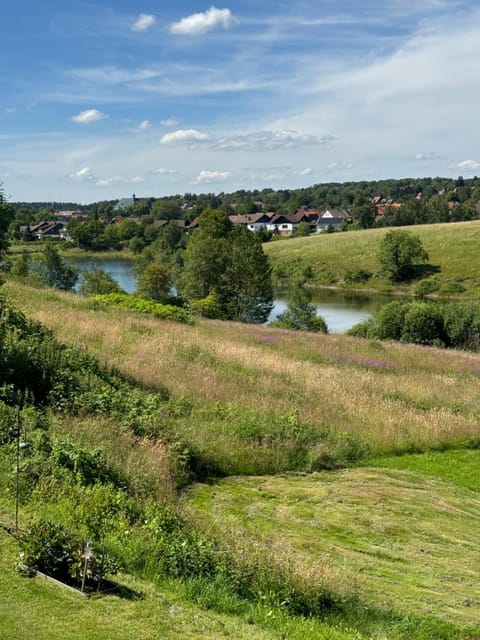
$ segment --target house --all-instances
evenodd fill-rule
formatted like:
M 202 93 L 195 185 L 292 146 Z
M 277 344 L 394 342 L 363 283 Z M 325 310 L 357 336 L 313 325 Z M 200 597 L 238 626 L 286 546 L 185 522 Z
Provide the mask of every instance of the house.
M 234 215 L 229 216 L 229 219 L 233 225 L 240 225 L 245 226 L 249 230 L 253 232 L 257 232 L 261 229 L 266 229 L 268 224 L 271 220 L 271 217 L 269 215 L 262 213 L 254 213 L 256 214 Z
M 39 240 L 47 238 L 54 239 L 59 239 L 66 240 L 66 228 L 65 223 L 52 221 L 48 221 L 46 222 L 42 222 L 30 227 L 30 233 L 34 235 Z M 25 226 L 25 232 L 29 229 Z M 22 227 L 20 230 L 22 234 Z
M 88 215 L 83 213 L 79 210 L 66 210 L 64 211 L 58 211 L 54 212 L 53 216 L 57 222 L 67 223 L 74 219 L 88 219 Z
M 315 233 L 321 233 L 330 229 L 338 229 L 346 222 L 350 220 L 351 221 L 353 216 L 350 210 L 346 209 L 328 209 L 321 212 L 315 222 Z

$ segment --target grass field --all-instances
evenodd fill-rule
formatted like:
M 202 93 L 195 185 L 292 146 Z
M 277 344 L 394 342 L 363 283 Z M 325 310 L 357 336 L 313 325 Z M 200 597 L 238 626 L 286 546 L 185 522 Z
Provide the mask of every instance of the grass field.
M 381 291 L 393 291 L 392 285 L 379 274 L 380 265 L 377 258 L 378 244 L 389 229 L 385 228 L 342 233 L 326 234 L 267 243 L 264 247 L 266 253 L 270 256 L 275 267 L 289 277 L 304 272 L 307 268 L 312 272 L 311 284 L 344 286 L 344 277 L 346 272 L 361 269 L 369 270 L 374 275 L 368 282 L 354 286 L 361 288 L 371 288 Z M 480 221 L 416 226 L 402 228 L 419 236 L 429 255 L 429 263 L 439 268 L 439 272 L 435 276 L 443 286 L 446 295 L 452 282 L 459 282 L 467 289 L 463 295 L 480 296 L 480 261 L 478 253 L 480 238 Z M 395 285 L 396 292 L 411 292 L 415 283 L 411 282 L 401 286 Z
M 480 444 L 480 355 L 395 343 L 383 343 L 334 335 L 313 335 L 217 321 L 199 321 L 192 327 L 104 309 L 91 310 L 86 301 L 78 296 L 7 283 L 4 288 L 22 309 L 54 330 L 60 340 L 87 348 L 109 366 L 114 366 L 147 388 L 166 389 L 173 397 L 186 396 L 193 409 L 175 422 L 176 433 L 202 453 L 208 453 L 226 473 L 268 473 L 298 468 L 318 469 L 334 449 L 347 448 L 363 453 L 410 452 L 466 446 L 475 447 Z M 285 450 L 299 448 L 303 441 L 302 458 L 296 467 L 283 455 Z M 335 434 L 330 442 L 325 434 Z
M 187 507 L 203 520 L 205 527 L 224 537 L 229 534 L 242 544 L 274 553 L 278 561 L 292 565 L 299 574 L 309 576 L 309 580 L 357 595 L 364 605 L 399 614 L 424 616 L 474 627 L 480 617 L 480 586 L 478 580 L 478 560 L 480 556 L 480 544 L 477 533 L 480 516 L 480 494 L 416 472 L 370 467 L 304 476 L 229 478 L 208 486 L 196 485 L 189 493 Z M 469 470 L 471 476 L 478 468 L 480 455 L 477 451 Z M 448 465 L 450 452 L 438 455 Z M 480 637 L 472 632 L 468 637 Z

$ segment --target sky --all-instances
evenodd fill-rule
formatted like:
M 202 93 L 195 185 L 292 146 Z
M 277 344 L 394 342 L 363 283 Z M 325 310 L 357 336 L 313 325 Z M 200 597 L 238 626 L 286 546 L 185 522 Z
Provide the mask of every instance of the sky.
M 53 201 L 86 203 L 135 195 L 158 197 L 177 194 L 231 192 L 238 189 L 297 188 L 325 182 L 410 177 L 480 175 L 480 128 L 477 121 L 480 102 L 480 5 L 477 0 L 225 0 L 214 5 L 197 1 L 104 0 L 3 0 L 0 29 L 0 182 L 11 201 Z

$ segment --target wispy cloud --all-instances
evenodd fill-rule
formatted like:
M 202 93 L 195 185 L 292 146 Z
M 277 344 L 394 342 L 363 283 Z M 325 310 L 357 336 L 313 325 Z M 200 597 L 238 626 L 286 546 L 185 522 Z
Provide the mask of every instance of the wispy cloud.
M 146 31 L 152 27 L 155 24 L 156 20 L 155 16 L 153 15 L 141 13 L 132 25 L 131 30 L 135 32 L 141 32 Z
M 152 175 L 153 174 L 168 175 L 174 175 L 178 174 L 178 171 L 171 169 L 161 168 L 151 170 Z
M 432 160 L 440 159 L 442 157 L 437 152 L 429 151 L 427 152 L 420 152 L 415 155 L 415 159 L 419 161 Z
M 86 124 L 94 122 L 103 119 L 107 117 L 104 113 L 96 109 L 88 109 L 77 114 L 71 117 L 71 120 L 76 123 L 82 124 Z
M 96 181 L 95 185 L 102 187 L 108 187 L 120 183 L 134 183 L 132 184 L 144 182 L 144 178 L 140 176 L 135 176 L 132 178 L 126 178 L 119 176 L 114 176 L 107 178 L 100 178 Z
M 151 124 L 149 120 L 142 120 L 138 125 L 138 130 L 143 132 L 148 130 L 151 126 Z
M 353 168 L 353 164 L 351 162 L 343 160 L 339 160 L 341 161 L 335 161 L 329 164 L 327 168 L 330 170 L 348 170 Z
M 180 122 L 176 119 L 172 118 L 168 118 L 168 119 L 161 120 L 160 124 L 163 126 L 168 127 L 173 127 L 178 125 L 179 123 Z
M 307 146 L 327 144 L 335 139 L 331 135 L 317 136 L 305 134 L 290 130 L 268 131 L 259 131 L 242 134 L 214 137 L 190 128 L 190 130 L 179 130 L 166 134 L 161 138 L 160 143 L 173 145 L 180 144 L 199 143 L 213 151 L 241 151 L 291 149 Z
M 172 34 L 179 35 L 193 35 L 195 36 L 202 35 L 214 29 L 220 27 L 226 30 L 235 23 L 235 19 L 229 8 L 219 9 L 213 7 L 202 13 L 196 13 L 183 18 L 179 21 L 171 24 L 169 29 Z

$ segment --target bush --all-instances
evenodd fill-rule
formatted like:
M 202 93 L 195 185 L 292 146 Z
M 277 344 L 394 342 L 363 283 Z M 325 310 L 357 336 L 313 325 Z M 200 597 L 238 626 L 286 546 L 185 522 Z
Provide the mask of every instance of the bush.
M 409 303 L 394 301 L 382 306 L 375 316 L 374 331 L 368 337 L 380 339 L 384 339 L 401 340 L 405 315 L 409 307 Z
M 416 302 L 410 304 L 405 314 L 402 330 L 401 340 L 405 342 L 409 342 L 417 344 L 444 346 L 445 342 L 445 337 L 443 329 L 443 322 L 441 310 L 437 305 L 423 302 Z
M 418 282 L 414 289 L 415 295 L 422 298 L 426 296 L 439 290 L 440 288 L 440 283 L 438 280 L 431 278 L 433 279 L 428 279 L 422 280 Z
M 21 560 L 28 566 L 67 583 L 71 577 L 71 570 L 77 550 L 81 547 L 81 541 L 74 535 L 59 525 L 46 521 L 41 520 L 32 526 L 20 539 Z
M 448 342 L 452 346 L 459 348 L 467 349 L 478 350 L 480 346 L 480 304 L 475 302 L 466 302 L 464 303 L 452 303 L 445 305 L 443 314 L 444 328 Z
M 351 271 L 346 271 L 344 277 L 344 281 L 348 284 L 354 284 L 367 282 L 372 276 L 372 274 L 370 271 L 361 268 Z
M 192 301 L 190 304 L 190 310 L 193 314 L 212 319 L 225 319 L 225 314 L 223 311 L 221 303 L 218 295 L 213 289 L 209 294 L 209 295 L 202 299 Z
M 96 295 L 91 299 L 96 303 L 105 304 L 109 306 L 130 311 L 152 315 L 156 318 L 174 321 L 184 323 L 190 323 L 191 321 L 188 313 L 185 309 L 171 305 L 162 304 L 153 301 L 140 298 L 135 296 L 118 294 L 107 294 L 105 295 Z

